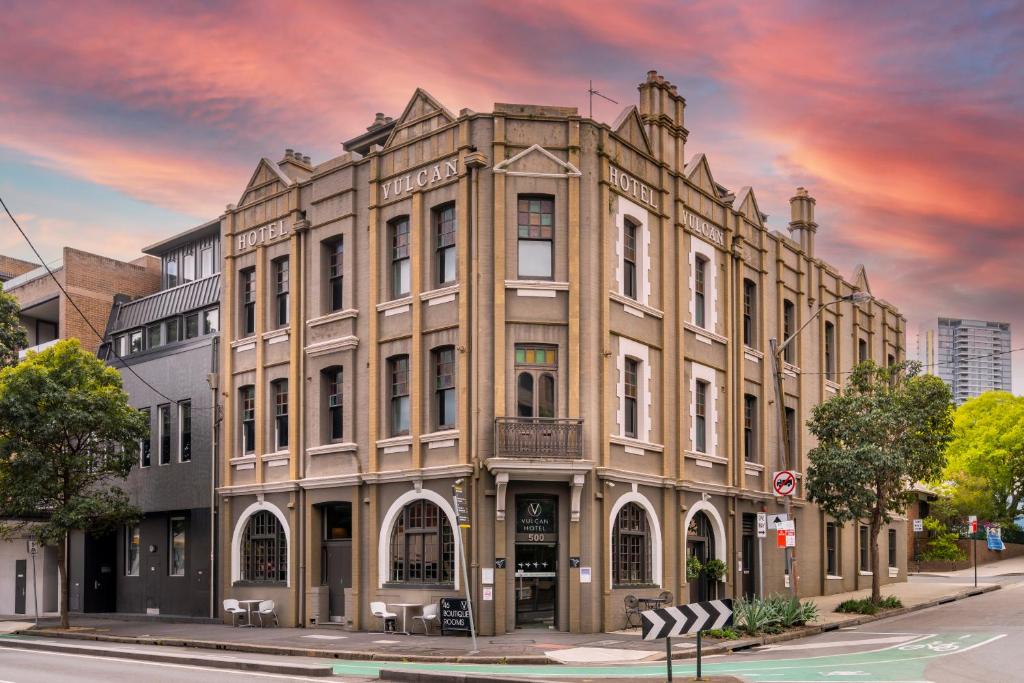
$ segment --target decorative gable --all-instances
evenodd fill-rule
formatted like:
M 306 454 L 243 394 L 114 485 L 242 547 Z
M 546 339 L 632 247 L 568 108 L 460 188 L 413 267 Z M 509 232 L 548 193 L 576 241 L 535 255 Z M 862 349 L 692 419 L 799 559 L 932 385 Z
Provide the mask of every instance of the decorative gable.
M 493 173 L 503 173 L 514 176 L 551 177 L 558 177 L 581 176 L 580 171 L 572 164 L 559 158 L 539 145 L 534 145 L 495 165 L 493 169 Z
M 384 146 L 386 148 L 423 135 L 455 121 L 456 117 L 446 108 L 427 92 L 421 88 L 417 88 L 396 124 Z
M 871 294 L 871 290 L 864 264 L 858 264 L 855 269 L 854 278 L 854 286 L 860 291 Z
M 652 150 L 649 138 L 641 120 L 636 106 L 628 106 L 619 116 L 612 125 L 612 129 L 616 135 L 635 147 L 643 150 L 650 154 Z
M 756 198 L 752 189 L 749 185 L 740 189 L 735 204 L 738 211 L 746 217 L 749 221 L 755 225 L 763 227 L 763 221 L 764 215 L 759 209 Z
M 686 176 L 693 183 L 713 197 L 719 196 L 716 183 L 713 178 L 707 159 L 703 153 L 697 153 L 685 167 Z
M 258 164 L 238 203 L 239 207 L 256 202 L 282 191 L 293 184 L 293 180 L 288 177 L 274 164 L 264 156 Z

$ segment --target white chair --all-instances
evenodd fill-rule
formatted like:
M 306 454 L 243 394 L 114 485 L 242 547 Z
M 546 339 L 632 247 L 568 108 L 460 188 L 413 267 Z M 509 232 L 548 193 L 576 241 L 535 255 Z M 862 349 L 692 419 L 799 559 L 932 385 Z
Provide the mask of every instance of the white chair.
M 397 622 L 397 614 L 388 611 L 385 602 L 379 601 L 370 602 L 371 613 L 376 617 L 382 620 L 384 625 L 384 631 L 395 631 Z M 391 629 L 388 629 L 389 621 L 391 624 Z
M 223 607 L 225 611 L 232 615 L 233 626 L 238 626 L 238 619 L 243 618 L 248 619 L 248 613 L 246 609 L 241 607 L 237 599 L 223 599 Z
M 264 624 L 264 616 L 272 616 L 275 627 L 280 625 L 275 610 L 275 602 L 272 600 L 264 600 L 259 603 L 257 614 L 260 620 L 261 628 Z
M 414 621 L 420 621 L 423 625 L 425 635 L 429 635 L 429 625 L 432 623 L 436 623 L 438 619 L 438 615 L 437 613 L 438 607 L 436 603 L 432 603 L 424 606 L 421 614 L 413 617 Z

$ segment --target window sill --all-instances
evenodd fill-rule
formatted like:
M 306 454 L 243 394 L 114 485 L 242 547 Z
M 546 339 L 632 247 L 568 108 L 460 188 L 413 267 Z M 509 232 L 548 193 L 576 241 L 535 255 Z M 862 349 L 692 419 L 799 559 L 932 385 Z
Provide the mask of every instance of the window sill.
M 836 382 L 831 380 L 825 379 L 824 381 L 825 391 L 839 392 L 841 388 L 840 384 Z
M 312 344 L 305 347 L 305 352 L 310 356 L 315 356 L 328 354 L 337 351 L 351 350 L 357 348 L 359 341 L 357 337 L 353 336 L 344 336 L 330 339 Z
M 693 323 L 688 322 L 684 322 L 684 328 L 698 336 L 701 337 L 727 345 L 729 340 L 725 337 Z
M 570 283 L 551 280 L 541 280 L 519 279 L 517 280 L 505 280 L 505 287 L 510 289 L 545 290 L 568 291 Z
M 262 340 L 267 341 L 272 341 L 279 338 L 283 338 L 283 340 L 287 340 L 289 336 L 290 328 L 288 325 L 280 328 L 266 332 L 261 335 Z
M 379 312 L 385 312 L 389 310 L 400 309 L 398 308 L 411 306 L 413 300 L 411 296 L 408 295 L 404 297 L 377 304 L 376 309 Z
M 255 334 L 253 334 L 231 342 L 231 347 L 237 351 L 240 352 L 255 348 L 257 338 Z
M 742 466 L 746 469 L 755 470 L 762 473 L 765 469 L 765 465 L 759 463 L 748 461 L 744 461 Z
M 257 460 L 255 454 L 248 454 L 246 455 L 233 457 L 228 461 L 232 464 L 236 464 L 253 463 Z
M 841 580 L 844 578 L 840 575 L 827 575 L 826 578 L 828 580 Z
M 358 317 L 358 309 L 344 309 L 327 314 L 308 320 L 305 324 L 309 327 L 314 327 L 327 324 L 334 322 Z
M 358 448 L 358 444 L 351 442 L 339 442 L 337 443 L 332 443 L 311 447 L 306 449 L 306 453 L 311 456 L 348 452 L 357 452 Z
M 859 570 L 859 572 L 858 572 L 860 576 L 873 576 L 873 572 L 869 571 Z
M 277 451 L 261 455 L 261 461 L 266 462 L 286 461 L 290 459 L 290 452 L 286 450 L 287 451 Z
M 640 440 L 634 438 L 617 435 L 610 435 L 609 439 L 611 443 L 629 448 L 643 449 L 645 451 L 651 451 L 660 453 L 664 451 L 664 445 Z
M 794 378 L 802 373 L 800 367 L 784 361 L 783 364 L 783 373 Z
M 727 458 L 721 456 L 689 450 L 684 451 L 684 457 L 697 460 L 704 460 L 724 465 L 727 464 Z
M 457 282 L 453 284 L 449 284 L 421 293 L 419 297 L 421 301 L 431 301 L 451 296 L 454 301 L 454 295 L 459 292 L 459 285 Z
M 656 309 L 618 292 L 611 291 L 609 294 L 610 299 L 619 303 L 626 309 L 626 312 L 641 318 L 645 315 L 649 315 L 658 319 L 663 319 L 664 314 L 661 310 Z M 634 311 L 627 310 L 634 309 Z
M 459 438 L 459 429 L 446 429 L 421 435 L 419 439 L 421 443 L 427 443 L 455 439 Z
M 760 363 L 761 360 L 763 360 L 764 356 L 763 352 L 748 346 L 744 344 L 744 357 L 749 360 L 755 363 Z

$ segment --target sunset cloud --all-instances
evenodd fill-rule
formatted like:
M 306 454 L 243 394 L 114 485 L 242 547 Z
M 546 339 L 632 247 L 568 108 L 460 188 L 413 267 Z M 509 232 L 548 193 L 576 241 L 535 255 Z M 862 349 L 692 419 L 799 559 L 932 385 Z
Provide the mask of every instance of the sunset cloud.
M 217 214 L 237 197 L 258 156 L 278 156 L 287 145 L 323 160 L 341 152 L 339 142 L 364 130 L 378 110 L 395 117 L 417 85 L 427 89 L 452 109 L 489 110 L 495 101 L 575 105 L 586 113 L 586 83 L 591 80 L 623 106 L 636 101 L 636 87 L 650 67 L 660 70 L 687 98 L 688 153 L 706 152 L 718 180 L 733 188 L 752 184 L 773 228 L 785 229 L 789 196 L 797 185 L 807 186 L 818 199 L 819 251 L 850 274 L 855 263 L 866 263 L 876 294 L 899 305 L 914 322 L 941 314 L 1005 319 L 1024 327 L 1019 297 L 1024 239 L 1014 201 L 1024 180 L 1024 146 L 1016 142 L 1024 112 L 1024 5 L 1012 1 L 938 6 L 928 3 L 579 2 L 489 0 L 485 2 L 364 3 L 336 2 L 303 3 L 284 10 L 271 3 L 14 3 L 0 17 L 0 148 L 23 163 L 106 189 L 181 218 L 184 228 Z M 116 255 L 128 257 L 155 237 L 155 226 L 137 225 L 138 240 L 126 226 Z M 52 236 L 64 228 L 42 205 L 19 206 Z M 95 219 L 67 227 L 66 243 L 99 228 Z M 595 118 L 611 121 L 619 107 L 595 100 Z M 19 192 L 18 178 L 0 178 L 6 193 Z

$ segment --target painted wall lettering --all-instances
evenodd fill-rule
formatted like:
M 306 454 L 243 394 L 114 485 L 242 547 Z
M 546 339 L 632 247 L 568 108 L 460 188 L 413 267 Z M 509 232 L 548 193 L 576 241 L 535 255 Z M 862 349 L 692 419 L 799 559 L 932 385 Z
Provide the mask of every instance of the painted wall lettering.
M 384 200 L 394 199 L 416 188 L 422 188 L 447 179 L 458 174 L 458 159 L 454 158 L 444 162 L 425 167 L 411 173 L 391 179 L 381 185 Z
M 720 228 L 709 222 L 705 219 L 687 210 L 684 213 L 685 222 L 689 230 L 714 242 L 724 248 L 725 244 L 724 231 Z
M 656 195 L 656 191 L 649 186 L 644 184 L 628 174 L 612 165 L 610 168 L 610 183 L 621 190 L 653 208 L 657 210 Z
M 284 236 L 288 234 L 288 227 L 284 219 L 278 220 L 241 233 L 237 234 L 237 252 L 240 253 L 259 244 Z

